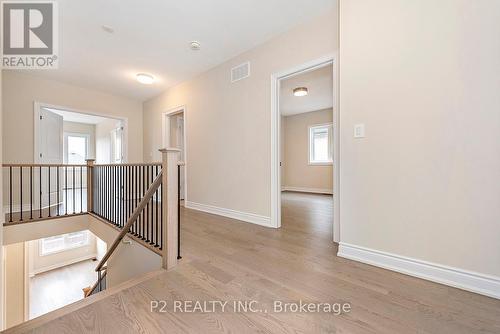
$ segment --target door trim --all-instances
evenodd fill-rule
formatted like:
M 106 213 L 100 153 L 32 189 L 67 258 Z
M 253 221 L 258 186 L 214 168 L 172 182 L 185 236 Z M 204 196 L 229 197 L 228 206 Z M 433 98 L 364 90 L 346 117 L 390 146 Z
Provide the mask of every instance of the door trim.
M 188 203 L 188 171 L 187 134 L 187 109 L 185 105 L 182 105 L 168 110 L 162 113 L 162 148 L 166 148 L 170 147 L 170 117 L 182 113 L 183 115 L 183 126 L 184 156 L 184 203 Z
M 336 59 L 336 54 L 331 54 L 314 60 L 310 61 L 271 75 L 271 180 L 271 226 L 275 228 L 281 227 L 281 172 L 279 167 L 280 157 L 280 122 L 279 101 L 280 81 L 284 79 L 308 72 L 326 66 L 333 65 L 333 126 L 333 138 L 334 142 L 333 151 L 333 212 L 333 241 L 340 242 L 340 170 L 341 166 L 340 153 L 340 113 L 338 109 L 338 65 Z
M 39 139 L 40 133 L 39 125 L 40 109 L 43 108 L 48 108 L 88 115 L 97 116 L 103 117 L 120 121 L 122 122 L 124 128 L 123 137 L 124 135 L 123 151 L 124 149 L 123 155 L 124 163 L 128 162 L 128 117 L 120 117 L 103 113 L 85 111 L 67 107 L 45 103 L 38 101 L 34 101 L 34 139 L 33 137 L 34 145 L 34 160 L 33 160 L 35 164 L 40 163 L 40 157 L 39 159 L 40 150 Z

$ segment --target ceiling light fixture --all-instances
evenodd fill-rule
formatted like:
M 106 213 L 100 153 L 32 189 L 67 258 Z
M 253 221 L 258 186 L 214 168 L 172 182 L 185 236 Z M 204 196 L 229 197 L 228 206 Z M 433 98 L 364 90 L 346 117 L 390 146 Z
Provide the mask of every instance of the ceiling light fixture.
M 143 84 L 151 85 L 154 81 L 154 77 L 152 75 L 144 73 L 140 73 L 136 75 L 136 77 L 137 81 Z
M 293 94 L 294 96 L 299 97 L 306 96 L 308 93 L 308 89 L 305 87 L 298 87 L 294 89 L 293 90 Z
M 201 44 L 197 41 L 192 41 L 191 43 L 190 41 L 190 46 L 191 50 L 197 51 L 201 49 Z
M 102 25 L 101 27 L 103 31 L 104 30 L 106 32 L 111 34 L 114 33 L 114 29 L 111 27 L 106 25 Z

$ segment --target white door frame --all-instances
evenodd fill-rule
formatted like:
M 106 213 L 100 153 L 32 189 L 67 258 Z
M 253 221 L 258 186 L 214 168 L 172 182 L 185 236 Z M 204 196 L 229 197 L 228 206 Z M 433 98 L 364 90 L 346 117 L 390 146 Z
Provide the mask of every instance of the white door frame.
M 123 133 L 123 162 L 128 162 L 128 118 L 124 117 L 119 117 L 112 115 L 101 113 L 85 111 L 67 107 L 61 106 L 35 101 L 34 104 L 34 163 L 40 163 L 40 159 L 39 155 L 40 151 L 39 143 L 40 137 L 39 121 L 40 113 L 41 108 L 58 109 L 58 110 L 71 112 L 94 116 L 98 116 L 113 119 L 122 122 L 124 128 Z M 96 153 L 94 150 L 94 154 Z
M 271 76 L 271 226 L 277 228 L 281 227 L 281 173 L 279 165 L 280 161 L 280 104 L 279 97 L 281 80 L 321 68 L 333 64 L 333 71 L 332 75 L 333 79 L 333 136 L 334 143 L 333 162 L 333 195 L 333 240 L 338 243 L 340 239 L 340 215 L 339 211 L 340 203 L 339 193 L 340 187 L 340 114 L 337 107 L 338 103 L 337 64 L 335 55 L 333 54 L 314 60 L 304 63 L 284 71 L 276 73 Z
M 168 110 L 168 111 L 162 113 L 162 144 L 163 148 L 170 148 L 170 117 L 182 113 L 183 115 L 183 149 L 184 175 L 184 203 L 188 202 L 187 180 L 188 178 L 187 167 L 188 169 L 187 156 L 187 109 L 185 105 L 183 105 Z

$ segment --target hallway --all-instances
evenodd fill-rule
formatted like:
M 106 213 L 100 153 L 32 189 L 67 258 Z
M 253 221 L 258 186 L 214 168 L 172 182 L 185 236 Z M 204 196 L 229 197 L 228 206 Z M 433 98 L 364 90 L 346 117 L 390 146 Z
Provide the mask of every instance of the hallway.
M 337 246 L 331 241 L 329 196 L 311 195 L 311 201 L 304 202 L 300 199 L 307 194 L 288 193 L 283 196 L 284 211 L 282 228 L 275 230 L 193 210 L 182 209 L 182 259 L 176 269 L 154 275 L 133 286 L 128 285 L 121 289 L 111 289 L 80 302 L 69 309 L 71 313 L 41 316 L 35 323 L 31 321 L 7 332 L 21 332 L 36 328 L 35 333 L 58 333 L 98 331 L 108 333 L 157 333 L 166 331 L 208 333 L 232 332 L 239 333 L 257 332 L 276 333 L 302 332 L 307 333 L 451 333 L 455 334 L 498 333 L 500 329 L 500 302 L 494 299 L 367 265 L 336 257 Z M 256 301 L 258 308 L 267 312 L 245 313 L 241 312 L 189 313 L 173 312 L 173 301 Z M 294 301 L 340 303 L 350 303 L 351 311 L 338 316 L 331 313 L 275 313 L 272 307 L 275 300 L 286 302 Z M 150 310 L 151 300 L 166 300 L 168 314 Z M 312 218 L 313 224 L 306 224 L 306 219 Z

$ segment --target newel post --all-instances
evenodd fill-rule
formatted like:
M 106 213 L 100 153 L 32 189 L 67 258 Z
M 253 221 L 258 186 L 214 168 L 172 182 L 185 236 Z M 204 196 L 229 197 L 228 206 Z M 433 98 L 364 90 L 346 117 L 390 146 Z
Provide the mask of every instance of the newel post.
M 163 268 L 169 270 L 177 265 L 178 229 L 177 220 L 178 222 L 178 193 L 177 188 L 178 182 L 177 165 L 180 158 L 180 150 L 175 148 L 169 148 L 165 149 L 161 149 L 162 157 L 162 180 L 161 203 L 163 211 L 163 219 L 162 223 L 163 229 L 162 262 Z
M 87 212 L 93 212 L 93 181 L 92 183 L 93 177 L 93 167 L 95 160 L 96 159 L 88 159 L 86 160 L 87 164 Z

